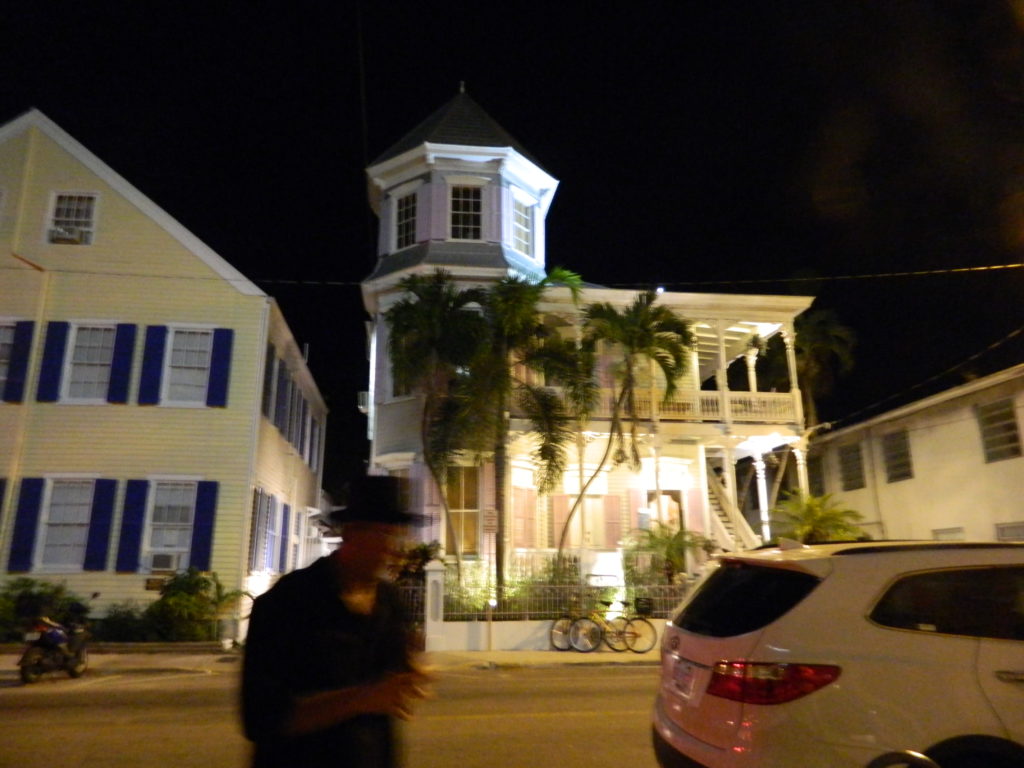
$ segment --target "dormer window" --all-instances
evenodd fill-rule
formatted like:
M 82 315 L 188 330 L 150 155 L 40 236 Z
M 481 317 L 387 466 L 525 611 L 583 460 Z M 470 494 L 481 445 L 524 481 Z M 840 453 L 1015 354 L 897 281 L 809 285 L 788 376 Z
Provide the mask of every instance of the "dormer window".
M 396 250 L 408 247 L 416 243 L 416 218 L 417 212 L 416 193 L 401 196 L 397 201 L 396 212 L 395 246 Z
M 482 191 L 480 186 L 451 186 L 450 238 L 454 240 L 474 240 L 478 241 L 482 239 Z
M 59 193 L 55 197 L 52 216 L 47 235 L 48 242 L 55 244 L 90 245 L 93 241 L 97 195 L 93 194 Z
M 512 244 L 514 249 L 528 256 L 533 257 L 533 206 L 516 199 L 513 201 L 512 222 Z

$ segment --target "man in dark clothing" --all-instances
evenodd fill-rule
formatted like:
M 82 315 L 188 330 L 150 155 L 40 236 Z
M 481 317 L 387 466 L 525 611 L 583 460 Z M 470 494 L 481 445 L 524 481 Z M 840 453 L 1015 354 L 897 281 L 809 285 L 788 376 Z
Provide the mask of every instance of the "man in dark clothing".
M 424 697 L 429 676 L 415 665 L 410 649 L 408 619 L 395 587 L 382 578 L 404 535 L 406 525 L 415 520 L 401 504 L 399 479 L 388 477 L 366 477 L 354 485 L 348 506 L 332 515 L 332 522 L 340 525 L 342 544 L 336 551 L 305 568 L 286 575 L 254 602 L 246 642 L 242 694 L 243 718 L 247 738 L 255 742 L 254 768 L 280 768 L 287 766 L 346 768 L 393 768 L 401 763 L 395 738 L 395 718 L 408 718 L 413 700 Z

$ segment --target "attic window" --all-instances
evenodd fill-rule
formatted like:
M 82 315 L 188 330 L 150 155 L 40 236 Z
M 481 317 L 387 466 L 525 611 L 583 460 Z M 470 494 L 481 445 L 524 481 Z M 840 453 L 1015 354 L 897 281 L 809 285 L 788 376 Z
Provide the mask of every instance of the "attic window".
M 533 207 L 518 200 L 513 200 L 512 230 L 513 238 L 513 247 L 518 251 L 529 256 L 533 256 Z
M 56 244 L 88 245 L 92 244 L 95 224 L 95 212 L 97 196 L 93 194 L 81 194 L 59 193 L 55 196 L 51 225 L 47 234 L 48 242 Z
M 414 193 L 399 198 L 397 202 L 395 235 L 396 239 L 396 249 L 403 249 L 416 243 L 416 194 Z
M 481 188 L 477 186 L 451 186 L 451 240 L 480 240 L 482 232 L 482 197 Z

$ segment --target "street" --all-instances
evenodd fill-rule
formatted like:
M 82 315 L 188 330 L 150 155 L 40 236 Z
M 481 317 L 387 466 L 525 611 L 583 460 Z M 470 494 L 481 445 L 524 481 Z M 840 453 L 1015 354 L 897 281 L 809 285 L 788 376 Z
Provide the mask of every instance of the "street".
M 655 765 L 649 744 L 647 719 L 657 677 L 654 667 L 582 665 L 483 669 L 463 668 L 445 670 L 436 687 L 436 698 L 422 703 L 404 732 L 408 768 L 489 768 L 497 763 L 515 768 L 555 763 L 566 768 L 596 768 L 626 765 L 649 768 Z M 0 768 L 138 768 L 175 766 L 179 768 L 240 768 L 247 763 L 248 747 L 237 726 L 237 668 L 226 664 L 224 671 L 193 671 L 157 668 L 120 674 L 89 674 L 78 681 L 59 676 L 31 686 L 20 686 L 7 669 L 0 681 Z

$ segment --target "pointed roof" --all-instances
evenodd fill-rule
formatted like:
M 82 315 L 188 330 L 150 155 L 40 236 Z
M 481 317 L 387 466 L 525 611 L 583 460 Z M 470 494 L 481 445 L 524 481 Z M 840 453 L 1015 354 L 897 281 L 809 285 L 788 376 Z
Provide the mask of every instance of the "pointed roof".
M 538 163 L 523 147 L 520 143 L 503 128 L 472 99 L 462 89 L 455 97 L 438 109 L 372 162 L 371 167 L 425 143 L 472 146 L 499 147 L 511 147 L 532 162 Z

